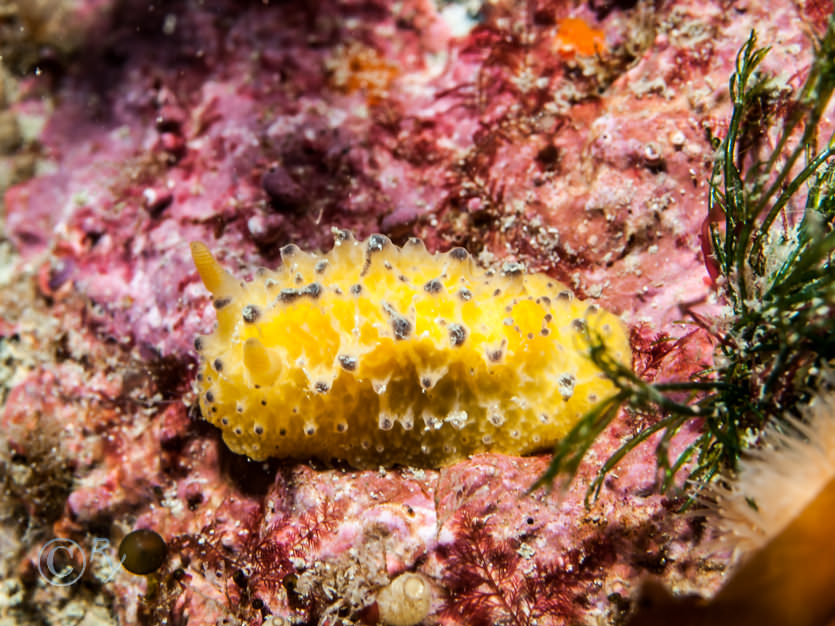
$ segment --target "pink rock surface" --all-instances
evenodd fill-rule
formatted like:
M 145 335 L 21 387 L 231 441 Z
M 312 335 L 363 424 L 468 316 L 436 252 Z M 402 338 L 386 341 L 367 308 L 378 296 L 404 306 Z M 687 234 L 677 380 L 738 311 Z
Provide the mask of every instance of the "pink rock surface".
M 722 134 L 729 111 L 726 86 L 737 51 L 753 28 L 774 47 L 766 65 L 794 85 L 812 49 L 804 31 L 820 27 L 829 10 L 821 3 L 676 1 L 648 10 L 629 3 L 498 2 L 481 4 L 477 21 L 465 22 L 458 4 L 412 0 L 398 3 L 325 0 L 305 3 L 178 3 L 173 8 L 128 2 L 113 14 L 100 3 L 69 3 L 104 20 L 72 57 L 25 79 L 13 112 L 46 122 L 39 136 L 41 173 L 5 192 L 5 231 L 15 250 L 14 277 L 0 307 L 0 331 L 19 373 L 8 378 L 0 421 L 15 482 L 10 505 L 25 512 L 29 529 L 10 567 L 38 594 L 56 593 L 33 575 L 39 546 L 54 535 L 71 537 L 88 550 L 95 536 L 117 542 L 133 527 L 153 528 L 168 541 L 170 559 L 148 580 L 123 571 L 106 583 L 89 571 L 86 578 L 119 624 L 372 623 L 374 593 L 405 569 L 425 573 L 433 587 L 431 625 L 617 623 L 645 575 L 659 575 L 679 590 L 713 591 L 721 579 L 721 566 L 698 549 L 703 530 L 696 519 L 674 514 L 678 503 L 656 493 L 654 447 L 647 444 L 625 458 L 590 511 L 582 500 L 599 464 L 640 424 L 625 415 L 595 444 L 575 483 L 565 493 L 526 493 L 549 460 L 485 454 L 443 469 L 396 468 L 374 472 L 245 460 L 227 451 L 215 429 L 200 421 L 193 393 L 196 335 L 210 330 L 214 314 L 189 258 L 188 241 L 206 241 L 227 267 L 244 277 L 258 264 L 276 266 L 280 245 L 328 248 L 333 227 L 388 234 L 398 242 L 416 233 L 435 251 L 464 244 L 486 264 L 516 259 L 569 283 L 579 294 L 621 314 L 632 328 L 636 370 L 649 379 L 678 380 L 709 365 L 713 347 L 705 333 L 677 325 L 686 303 L 715 312 L 700 242 L 712 155 L 705 131 Z M 606 38 L 601 58 L 562 52 L 556 42 L 561 19 L 580 18 Z M 666 349 L 652 342 L 664 335 L 680 338 Z

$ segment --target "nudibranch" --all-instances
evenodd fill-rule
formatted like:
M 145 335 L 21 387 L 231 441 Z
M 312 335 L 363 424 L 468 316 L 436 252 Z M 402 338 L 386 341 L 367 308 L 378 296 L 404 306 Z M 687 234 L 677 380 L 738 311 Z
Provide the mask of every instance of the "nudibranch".
M 486 451 L 523 455 L 550 448 L 594 403 L 612 392 L 614 387 L 587 357 L 587 330 L 601 336 L 617 361 L 628 364 L 631 356 L 625 327 L 617 316 L 576 298 L 564 285 L 544 274 L 525 274 L 521 265 L 506 263 L 501 271 L 480 269 L 462 247 L 431 255 L 419 239 L 409 239 L 401 248 L 380 234 L 359 242 L 349 232 L 337 231 L 334 248 L 326 254 L 310 254 L 291 244 L 281 249 L 281 265 L 274 271 L 259 269 L 250 283 L 240 282 L 222 268 L 202 242 L 190 246 L 201 279 L 212 295 L 218 321 L 214 332 L 195 341 L 202 358 L 198 379 L 202 416 L 221 429 L 228 448 L 258 461 L 268 458 L 342 460 L 358 468 L 397 464 L 437 467 Z

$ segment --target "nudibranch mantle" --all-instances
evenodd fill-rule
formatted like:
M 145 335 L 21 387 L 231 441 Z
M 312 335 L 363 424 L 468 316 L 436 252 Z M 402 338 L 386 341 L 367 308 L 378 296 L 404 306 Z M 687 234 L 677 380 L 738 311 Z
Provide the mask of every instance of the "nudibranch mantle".
M 437 467 L 486 451 L 523 455 L 552 447 L 595 402 L 613 392 L 613 386 L 587 357 L 585 328 L 600 335 L 616 360 L 629 364 L 630 352 L 626 330 L 617 316 L 575 298 L 564 285 L 544 274 L 525 274 L 517 264 L 506 264 L 501 272 L 480 269 L 462 247 L 431 255 L 419 239 L 410 239 L 400 248 L 380 234 L 358 242 L 349 232 L 337 231 L 334 248 L 324 255 L 305 253 L 293 244 L 281 249 L 282 264 L 274 271 L 258 269 L 252 282 L 242 283 L 224 270 L 202 242 L 190 246 L 201 279 L 211 293 L 218 318 L 215 331 L 195 341 L 202 358 L 198 379 L 202 416 L 221 429 L 228 448 L 258 461 L 268 458 L 343 460 L 359 469 L 397 464 Z

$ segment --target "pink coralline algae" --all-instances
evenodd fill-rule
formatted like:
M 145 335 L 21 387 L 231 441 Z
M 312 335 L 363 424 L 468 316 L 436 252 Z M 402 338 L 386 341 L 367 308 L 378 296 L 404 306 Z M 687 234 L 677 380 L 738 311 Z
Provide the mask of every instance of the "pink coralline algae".
M 521 1 L 459 2 L 445 0 L 167 3 L 54 0 L 40 3 L 12 2 L 0 12 L 0 188 L 4 189 L 0 271 L 0 409 L 2 497 L 0 617 L 21 623 L 222 624 L 376 624 L 377 594 L 403 572 L 418 572 L 432 596 L 424 625 L 619 623 L 629 611 L 642 579 L 654 575 L 681 591 L 711 592 L 719 585 L 726 560 L 703 547 L 700 519 L 674 514 L 681 502 L 658 494 L 652 442 L 625 458 L 591 510 L 583 505 L 584 490 L 600 463 L 648 418 L 624 413 L 594 445 L 574 484 L 563 492 L 527 491 L 548 464 L 548 455 L 524 458 L 485 453 L 441 469 L 399 467 L 365 470 L 273 460 L 260 464 L 229 452 L 218 431 L 201 419 L 194 391 L 197 363 L 194 338 L 211 330 L 214 314 L 189 257 L 189 241 L 205 241 L 231 271 L 278 264 L 281 245 L 328 249 L 334 228 L 352 230 L 359 239 L 381 231 L 398 244 L 419 235 L 433 252 L 464 245 L 485 268 L 517 263 L 548 274 L 622 317 L 630 327 L 635 370 L 647 380 L 679 380 L 712 364 L 708 333 L 676 322 L 715 307 L 700 238 L 713 151 L 705 130 L 721 136 L 729 109 L 725 88 L 738 49 L 755 26 L 763 42 L 779 42 L 766 63 L 802 70 L 811 55 L 807 31 L 819 29 L 832 3 L 680 1 L 663 3 Z M 51 586 L 38 572 L 42 549 L 53 536 L 72 541 L 88 555 L 104 539 L 112 556 L 127 533 L 139 528 L 156 531 L 167 543 L 167 560 L 147 577 L 109 571 L 97 556 L 74 587 Z

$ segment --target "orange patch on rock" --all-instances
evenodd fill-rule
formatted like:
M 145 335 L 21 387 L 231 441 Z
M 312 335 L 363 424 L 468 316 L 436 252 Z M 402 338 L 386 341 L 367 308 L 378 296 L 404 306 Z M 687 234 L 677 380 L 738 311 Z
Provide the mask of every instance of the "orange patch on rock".
M 557 51 L 562 57 L 572 58 L 576 55 L 585 56 L 591 56 L 595 54 L 601 54 L 606 51 L 605 36 L 602 30 L 592 28 L 582 18 L 568 17 L 558 21 L 557 25 L 558 29 L 555 41 Z
M 340 48 L 337 52 L 326 64 L 330 77 L 331 84 L 344 93 L 351 93 L 362 90 L 366 95 L 369 105 L 377 104 L 385 97 L 392 82 L 397 78 L 399 73 L 397 67 L 387 62 L 380 53 L 373 49 L 356 42 L 352 42 L 346 46 Z

